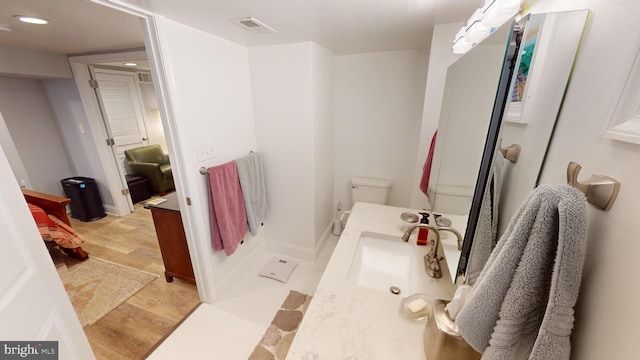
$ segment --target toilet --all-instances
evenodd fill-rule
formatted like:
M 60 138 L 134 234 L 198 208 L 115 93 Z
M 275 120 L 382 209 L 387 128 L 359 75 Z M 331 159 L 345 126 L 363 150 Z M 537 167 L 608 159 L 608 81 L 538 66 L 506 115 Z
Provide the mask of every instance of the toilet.
M 388 204 L 391 185 L 392 183 L 390 180 L 364 177 L 351 177 L 351 185 L 352 203 L 363 202 L 386 205 Z
M 391 185 L 392 183 L 390 180 L 364 177 L 351 177 L 351 195 L 352 205 L 358 202 L 362 202 L 386 205 L 388 204 Z M 340 218 L 343 229 L 345 227 L 351 211 L 349 210 L 344 212 Z
M 351 200 L 352 204 L 359 202 L 365 202 L 375 204 L 387 205 L 389 202 L 389 194 L 391 191 L 391 180 L 355 176 L 351 178 Z M 340 222 L 344 230 L 352 210 L 346 210 L 340 217 Z

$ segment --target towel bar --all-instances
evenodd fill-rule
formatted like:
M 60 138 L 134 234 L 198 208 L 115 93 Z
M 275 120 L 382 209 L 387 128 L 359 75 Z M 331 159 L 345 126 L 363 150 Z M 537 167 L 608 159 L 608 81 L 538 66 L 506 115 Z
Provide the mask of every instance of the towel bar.
M 202 175 L 207 175 L 208 173 L 208 169 L 205 167 L 200 167 L 199 169 L 199 173 Z M 254 151 L 250 151 L 249 154 L 254 154 Z
M 579 182 L 577 179 L 582 166 L 577 163 L 572 161 L 568 164 L 567 173 L 567 181 L 571 186 L 575 187 L 585 194 L 589 203 L 602 210 L 609 211 L 616 199 L 620 188 L 620 182 L 610 177 L 602 175 L 593 175 L 584 182 Z

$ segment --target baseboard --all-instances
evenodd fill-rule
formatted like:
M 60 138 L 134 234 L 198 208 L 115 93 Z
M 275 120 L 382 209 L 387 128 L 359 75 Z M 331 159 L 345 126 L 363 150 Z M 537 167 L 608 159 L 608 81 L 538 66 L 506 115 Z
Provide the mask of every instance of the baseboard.
M 231 288 L 240 277 L 251 267 L 265 251 L 266 247 L 265 242 L 267 241 L 262 240 L 255 248 L 251 253 L 244 258 L 240 264 L 239 264 L 222 279 L 217 283 L 216 288 L 214 292 L 217 298 Z
M 107 214 L 115 216 L 121 216 L 118 212 L 116 207 L 112 205 L 109 205 L 103 204 L 104 209 Z
M 318 256 L 319 255 L 330 236 L 332 236 L 331 232 L 333 223 L 330 223 L 326 228 L 318 242 L 313 249 L 308 247 L 271 240 L 267 240 L 267 250 L 304 260 L 312 261 L 316 261 Z

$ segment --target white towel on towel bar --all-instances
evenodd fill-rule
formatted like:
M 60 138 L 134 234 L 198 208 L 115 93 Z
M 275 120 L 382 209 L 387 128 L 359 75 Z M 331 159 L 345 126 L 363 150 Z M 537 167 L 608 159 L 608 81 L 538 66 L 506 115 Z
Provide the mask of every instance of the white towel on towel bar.
M 246 156 L 236 160 L 237 169 L 244 200 L 247 217 L 248 227 L 251 234 L 255 237 L 263 221 L 269 213 L 265 186 L 262 162 L 259 153 L 253 152 Z

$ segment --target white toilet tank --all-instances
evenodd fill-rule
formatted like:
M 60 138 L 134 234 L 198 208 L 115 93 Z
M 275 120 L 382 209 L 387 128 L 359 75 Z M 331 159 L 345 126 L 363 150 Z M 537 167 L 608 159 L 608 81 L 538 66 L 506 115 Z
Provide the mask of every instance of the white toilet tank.
M 391 180 L 363 177 L 351 177 L 352 199 L 353 203 L 363 202 L 388 205 L 391 184 Z

